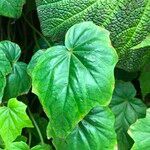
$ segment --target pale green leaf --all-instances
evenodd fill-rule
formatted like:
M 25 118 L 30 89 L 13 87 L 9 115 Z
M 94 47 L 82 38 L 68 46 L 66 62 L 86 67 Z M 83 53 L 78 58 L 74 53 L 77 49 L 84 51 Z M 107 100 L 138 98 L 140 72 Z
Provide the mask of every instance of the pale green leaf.
M 115 88 L 111 103 L 110 102 L 110 107 L 115 115 L 116 119 L 115 124 L 115 129 L 117 134 L 118 144 L 119 150 L 125 150 L 130 149 L 133 143 L 132 139 L 131 139 L 127 133 L 127 131 L 130 125 L 134 123 L 137 119 L 145 116 L 146 111 L 146 107 L 142 101 L 140 99 L 136 98 L 135 99 L 136 91 L 133 85 L 129 82 L 124 82 L 118 81 Z
M 24 142 L 20 141 L 22 142 L 14 142 L 9 145 L 4 149 L 6 150 L 30 150 L 29 146 Z
M 65 139 L 60 139 L 54 138 L 54 144 L 57 150 L 76 150 L 80 149 L 85 150 L 112 150 L 115 148 L 116 144 L 116 136 L 114 128 L 114 124 L 115 120 L 113 115 L 109 108 L 105 107 L 97 107 L 93 109 L 92 109 L 88 115 L 80 122 L 69 136 Z
M 14 98 L 9 100 L 8 103 L 7 107 L 5 106 L 0 107 L 0 134 L 6 146 L 7 145 L 8 145 L 17 138 L 17 136 L 21 135 L 22 129 L 22 128 L 27 127 L 33 127 L 32 124 L 32 123 L 26 113 L 26 105 L 24 103 L 20 102 Z
M 12 18 L 18 18 L 20 17 L 22 12 L 22 8 L 25 3 L 25 0 L 0 0 L 0 17 L 1 15 L 4 16 Z
M 129 131 L 128 130 L 129 135 L 133 138 L 135 143 L 134 144 L 132 148 L 132 150 L 149 150 L 150 146 L 150 109 L 147 110 L 146 118 L 140 119 L 138 119 L 135 123 L 131 125 Z
M 114 86 L 114 68 L 117 62 L 117 57 L 116 53 L 114 49 L 111 45 L 109 37 L 109 32 L 103 28 L 97 26 L 91 22 L 85 22 L 83 23 L 77 24 L 70 28 L 66 35 L 65 46 L 55 46 L 48 49 L 40 58 L 32 73 L 33 88 L 33 92 L 38 96 L 43 107 L 45 111 L 51 122 L 51 126 L 58 137 L 62 137 L 68 135 L 79 121 L 83 119 L 85 115 L 89 112 L 91 108 L 96 105 L 106 105 L 110 102 Z

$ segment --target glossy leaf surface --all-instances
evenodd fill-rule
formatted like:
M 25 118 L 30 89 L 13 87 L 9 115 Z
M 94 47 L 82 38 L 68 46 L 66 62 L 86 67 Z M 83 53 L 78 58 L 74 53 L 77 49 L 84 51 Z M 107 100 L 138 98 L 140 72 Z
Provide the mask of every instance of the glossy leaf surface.
M 33 92 L 37 94 L 44 109 L 51 122 L 51 126 L 54 131 L 58 137 L 64 137 L 68 135 L 78 122 L 82 120 L 92 107 L 98 105 L 107 105 L 110 101 L 112 94 L 114 86 L 114 67 L 117 61 L 117 57 L 116 53 L 114 49 L 111 45 L 109 37 L 109 32 L 103 28 L 97 26 L 91 22 L 86 22 L 84 23 L 76 24 L 67 32 L 65 42 L 65 46 L 58 46 L 52 47 L 45 52 L 41 57 L 33 71 L 32 75 L 33 87 Z
M 89 113 L 76 127 L 73 131 L 67 138 L 68 139 L 54 139 L 54 145 L 55 145 L 57 150 L 75 150 L 79 149 L 86 150 L 103 150 L 114 149 L 116 145 L 116 136 L 114 128 L 114 117 L 111 111 L 106 107 L 97 107 L 93 109 L 89 112 Z

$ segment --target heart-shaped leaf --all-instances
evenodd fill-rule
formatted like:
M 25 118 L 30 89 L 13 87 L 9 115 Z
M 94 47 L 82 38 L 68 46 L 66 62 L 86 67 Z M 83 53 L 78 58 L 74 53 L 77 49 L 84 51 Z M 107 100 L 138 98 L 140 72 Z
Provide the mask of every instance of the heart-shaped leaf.
M 146 107 L 143 102 L 139 99 L 135 98 L 136 92 L 136 91 L 133 85 L 129 82 L 124 82 L 118 81 L 116 84 L 116 85 L 110 106 L 112 110 L 115 115 L 116 119 L 115 124 L 115 129 L 117 133 L 118 145 L 119 149 L 122 150 L 130 149 L 133 143 L 133 141 L 129 136 L 127 133 L 127 131 L 130 125 L 134 123 L 137 119 L 145 116 L 146 111 Z
M 115 120 L 113 115 L 109 108 L 105 107 L 97 107 L 93 109 L 92 109 L 88 115 L 80 122 L 69 136 L 65 139 L 60 139 L 54 138 L 54 144 L 57 150 L 75 150 L 79 149 L 86 150 L 103 150 L 114 149 L 116 145 L 116 136 L 114 128 L 114 122 Z
M 99 105 L 106 105 L 110 102 L 114 86 L 114 68 L 117 62 L 117 55 L 114 49 L 111 45 L 109 37 L 109 32 L 103 28 L 97 26 L 91 22 L 85 22 L 83 23 L 77 24 L 70 28 L 66 35 L 65 46 L 57 46 L 49 48 L 40 58 L 37 63 L 32 73 L 33 88 L 33 92 L 38 95 L 42 105 L 43 105 L 44 109 L 50 120 L 52 128 L 58 137 L 64 137 L 68 135 L 75 127 L 78 122 L 83 119 L 86 114 L 90 111 L 93 106 Z

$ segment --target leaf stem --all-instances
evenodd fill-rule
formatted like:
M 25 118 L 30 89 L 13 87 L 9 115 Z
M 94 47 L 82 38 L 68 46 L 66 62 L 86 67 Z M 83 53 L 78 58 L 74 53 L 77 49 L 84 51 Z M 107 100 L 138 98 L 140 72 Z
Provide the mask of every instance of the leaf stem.
M 28 108 L 29 115 L 31 119 L 32 120 L 35 127 L 39 135 L 40 140 L 42 145 L 44 144 L 44 140 L 40 130 L 37 123 L 36 122 L 30 110 Z
M 45 37 L 33 26 L 26 18 L 23 14 L 24 19 L 31 28 L 44 40 L 49 47 L 51 47 L 50 43 L 49 43 Z

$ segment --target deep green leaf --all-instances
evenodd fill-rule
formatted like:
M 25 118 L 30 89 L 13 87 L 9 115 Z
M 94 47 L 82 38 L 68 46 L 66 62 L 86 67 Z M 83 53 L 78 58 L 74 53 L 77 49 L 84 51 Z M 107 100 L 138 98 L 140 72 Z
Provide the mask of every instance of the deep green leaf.
M 25 63 L 21 62 L 18 62 L 14 64 L 12 70 L 11 74 L 9 74 L 7 78 L 7 82 L 4 93 L 4 99 L 5 99 L 9 100 L 7 99 L 18 97 L 16 96 L 22 95 L 28 93 L 29 90 L 31 86 L 31 79 L 27 72 L 27 65 Z
M 64 0 L 37 0 L 37 9 L 39 17 L 41 23 L 41 27 L 44 34 L 46 36 L 52 37 L 52 39 L 58 39 L 64 37 L 64 34 L 67 29 L 76 23 L 84 21 L 91 20 L 98 25 L 104 26 L 104 27 L 111 32 L 111 38 L 113 45 L 116 49 L 120 57 L 120 60 L 117 66 L 128 71 L 137 71 L 140 67 L 142 58 L 145 54 L 146 53 L 140 50 L 137 51 L 129 50 L 133 47 L 137 45 L 143 41 L 150 32 L 150 1 L 148 0 L 89 0 L 72 0 L 68 1 Z
M 112 94 L 114 86 L 114 67 L 117 61 L 117 57 L 116 53 L 114 49 L 111 45 L 109 37 L 109 32 L 103 28 L 98 27 L 91 22 L 83 22 L 85 23 L 76 24 L 67 32 L 65 42 L 65 46 L 57 46 L 49 48 L 41 57 L 33 71 L 32 75 L 33 87 L 33 92 L 38 95 L 40 101 L 43 106 L 45 111 L 51 122 L 51 126 L 58 137 L 62 137 L 68 135 L 79 121 L 83 119 L 85 115 L 89 112 L 92 107 L 99 104 L 102 105 L 107 105 L 110 101 Z
M 20 17 L 22 12 L 22 8 L 25 3 L 25 0 L 0 0 L 0 17 L 1 15 L 4 16 L 14 18 L 18 18 Z
M 109 108 L 105 107 L 97 107 L 93 109 L 92 109 L 88 115 L 80 122 L 69 136 L 65 139 L 54 139 L 54 145 L 55 145 L 57 150 L 76 150 L 80 149 L 85 150 L 112 150 L 115 148 L 116 144 L 116 136 L 114 128 L 114 124 L 115 120 L 113 115 Z
M 150 94 L 150 61 L 146 64 L 145 64 L 144 68 L 143 68 L 139 79 L 140 83 L 140 85 L 143 97 L 145 97 L 149 92 Z
M 14 98 L 20 95 L 25 94 L 28 92 L 31 86 L 31 79 L 29 75 L 27 73 L 27 66 L 26 64 L 21 62 L 17 62 L 21 54 L 21 50 L 19 46 L 16 44 L 9 41 L 4 41 L 0 42 L 0 81 L 0 101 L 2 98 L 6 100 L 7 99 Z M 4 98 L 3 96 L 4 93 Z M 7 74 L 7 78 L 6 76 Z M 5 87 L 5 91 L 4 89 Z
M 4 90 L 6 83 L 6 75 L 8 75 L 11 71 L 11 65 L 4 52 L 0 50 L 0 103 L 1 101 L 3 96 Z M 0 46 L 1 48 L 1 44 L 0 42 Z
M 17 138 L 17 136 L 21 135 L 22 128 L 27 127 L 33 127 L 31 122 L 25 111 L 26 111 L 26 105 L 21 102 L 20 102 L 15 99 L 10 99 L 8 102 L 7 108 L 6 106 L 4 106 L 0 107 L 0 134 L 5 144 L 8 145 Z
M 127 131 L 130 125 L 134 123 L 137 119 L 145 116 L 146 111 L 146 107 L 143 102 L 139 99 L 135 98 L 136 92 L 136 91 L 133 85 L 129 82 L 124 82 L 118 81 L 116 84 L 116 85 L 112 99 L 110 106 L 110 107 L 115 115 L 116 119 L 115 123 L 115 127 L 117 134 L 118 144 L 119 150 L 126 150 L 130 149 L 133 143 L 132 139 L 131 139 L 127 133 Z
M 146 118 L 138 119 L 134 124 L 130 126 L 130 128 L 128 132 L 130 136 L 134 139 L 135 143 L 132 148 L 132 150 L 149 150 L 150 146 L 150 109 L 147 110 Z

